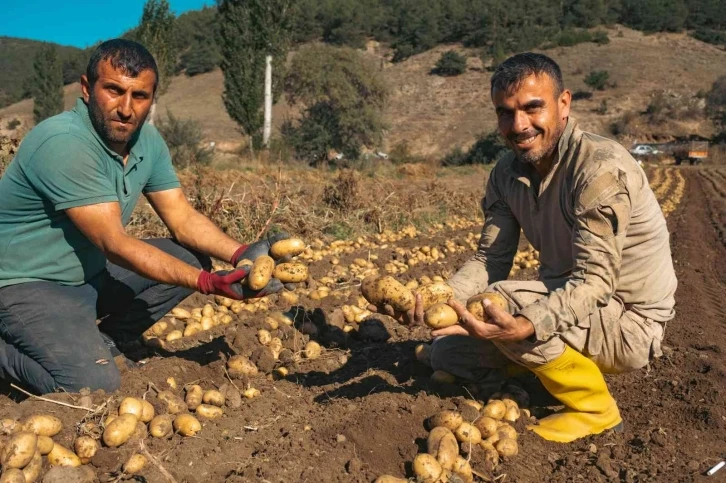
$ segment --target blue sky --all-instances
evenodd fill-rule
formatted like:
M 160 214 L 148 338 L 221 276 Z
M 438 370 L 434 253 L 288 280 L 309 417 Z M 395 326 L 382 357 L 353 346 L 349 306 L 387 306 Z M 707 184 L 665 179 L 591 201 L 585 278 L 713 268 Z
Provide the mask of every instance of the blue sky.
M 125 0 L 119 1 L 93 0 L 1 0 L 0 36 L 19 37 L 53 42 L 64 45 L 69 45 L 83 48 L 92 45 L 98 41 L 113 38 L 138 24 L 143 10 L 144 0 Z M 215 0 L 169 0 L 172 10 L 178 15 L 189 10 L 199 9 L 205 5 L 213 5 Z

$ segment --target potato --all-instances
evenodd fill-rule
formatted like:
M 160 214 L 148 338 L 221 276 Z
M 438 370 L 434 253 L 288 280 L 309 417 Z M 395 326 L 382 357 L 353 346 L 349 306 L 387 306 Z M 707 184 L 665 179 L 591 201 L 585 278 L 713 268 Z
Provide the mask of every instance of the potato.
M 482 416 L 473 423 L 479 430 L 483 438 L 487 438 L 496 433 L 498 428 L 497 421 L 490 417 L 486 416 Z
M 396 477 L 389 475 L 381 475 L 373 482 L 376 483 L 408 483 L 409 480 Z
M 507 394 L 502 396 L 501 400 L 509 410 L 511 408 L 515 408 L 519 409 L 519 406 L 517 402 L 513 399 L 512 399 L 510 394 Z
M 293 238 L 285 239 L 272 244 L 270 250 L 270 255 L 275 259 L 279 259 L 288 256 L 293 257 L 298 255 L 305 250 L 305 244 L 301 239 Z
M 466 307 L 468 311 L 474 315 L 478 319 L 484 321 L 488 321 L 488 315 L 485 310 L 483 302 L 486 299 L 490 301 L 495 305 L 499 307 L 505 311 L 509 311 L 509 304 L 500 294 L 493 292 L 488 292 L 476 295 L 468 299 Z
M 55 444 L 52 451 L 47 456 L 49 463 L 54 466 L 67 466 L 74 467 L 81 466 L 82 463 L 79 457 L 71 450 L 59 444 Z M 134 417 L 131 415 L 125 415 L 127 416 Z
M 261 394 L 259 390 L 253 387 L 251 387 L 242 392 L 242 396 L 246 398 L 251 399 L 260 395 Z
M 368 295 L 363 291 L 363 295 L 373 304 L 378 306 L 389 305 L 395 310 L 399 312 L 405 312 L 411 310 L 415 305 L 415 299 L 413 293 L 392 277 L 385 276 L 375 279 L 371 289 L 367 289 Z
M 520 416 L 520 412 L 518 408 L 516 407 L 510 407 L 508 408 L 507 408 L 503 418 L 503 420 L 510 422 L 514 422 L 518 420 Z
M 223 415 L 223 409 L 217 406 L 205 404 L 200 404 L 196 409 L 196 414 L 209 419 L 213 419 L 219 417 Z
M 515 440 L 517 439 L 518 435 L 516 431 L 513 427 L 508 424 L 504 424 L 497 429 L 497 433 L 501 439 L 506 439 L 504 438 Z
M 456 382 L 456 378 L 452 375 L 445 371 L 437 370 L 439 371 L 434 371 L 430 377 L 433 382 L 441 384 L 453 384 Z
M 309 341 L 306 345 L 303 351 L 303 354 L 307 360 L 308 359 L 313 360 L 319 358 L 322 352 L 322 348 L 317 342 L 313 341 Z
M 202 403 L 203 393 L 203 389 L 198 385 L 194 385 L 186 387 L 186 394 L 185 401 L 189 410 L 194 410 Z
M 482 413 L 483 415 L 491 418 L 497 420 L 501 420 L 504 416 L 506 412 L 506 407 L 502 401 L 498 400 L 491 401 L 483 408 Z
M 200 323 L 202 330 L 204 331 L 212 329 L 216 324 L 213 318 L 211 317 L 203 317 Z
M 268 345 L 268 347 L 273 354 L 274 358 L 278 360 L 280 352 L 283 350 L 283 344 L 281 339 L 277 337 L 274 337 Z
M 268 345 L 272 339 L 272 335 L 269 331 L 264 329 L 259 329 L 257 335 L 258 341 L 263 345 Z
M 298 283 L 307 280 L 309 275 L 307 265 L 300 263 L 292 262 L 294 263 L 281 263 L 274 268 L 273 276 L 283 283 Z
M 247 285 L 254 290 L 261 290 L 268 284 L 272 276 L 273 271 L 275 267 L 275 261 L 270 256 L 263 255 L 256 259 L 247 277 Z
M 238 268 L 246 266 L 251 266 L 255 263 L 251 260 L 246 258 L 245 259 L 239 260 L 236 266 L 236 268 Z
M 148 330 L 151 334 L 156 336 L 160 336 L 164 334 L 168 328 L 168 324 L 166 321 L 162 320 L 157 322 L 148 329 Z
M 55 443 L 54 443 L 53 439 L 47 436 L 38 436 L 37 451 L 42 455 L 47 455 L 52 449 Z
M 518 455 L 518 445 L 516 441 L 512 439 L 507 438 L 503 438 L 498 441 L 495 446 L 496 449 L 499 454 L 504 457 L 512 457 Z
M 454 325 L 458 322 L 458 316 L 452 307 L 444 303 L 434 305 L 427 310 L 424 315 L 424 322 L 430 327 L 434 329 L 442 329 Z
M 135 415 L 127 413 L 116 418 L 107 425 L 102 436 L 102 439 L 105 444 L 110 447 L 118 447 L 130 439 L 136 428 L 138 419 Z
M 498 432 L 490 436 L 484 440 L 483 440 L 487 445 L 488 446 L 492 446 L 490 447 L 494 448 L 496 444 L 500 439 L 500 436 Z
M 443 469 L 452 470 L 456 459 L 459 453 L 459 446 L 456 438 L 452 431 L 445 427 L 441 426 L 432 429 L 427 438 L 427 453 L 435 457 Z
M 32 459 L 36 451 L 38 438 L 36 434 L 28 431 L 21 431 L 13 435 L 6 444 L 0 457 L 0 462 L 3 468 L 16 468 L 20 469 L 26 466 Z
M 413 470 L 419 482 L 424 483 L 436 483 L 443 474 L 443 469 L 436 459 L 436 458 L 429 454 L 421 453 L 416 456 L 413 462 Z
M 118 411 L 119 415 L 128 414 L 134 414 L 139 420 L 141 417 L 142 409 L 142 405 L 141 400 L 131 397 L 126 397 L 120 403 Z
M 452 472 L 458 476 L 466 483 L 473 483 L 473 473 L 469 461 L 461 456 L 457 454 L 452 471 Z
M 171 311 L 172 316 L 178 319 L 184 320 L 192 317 L 192 314 L 187 310 L 183 308 L 179 307 L 174 307 Z
M 225 403 L 225 397 L 220 391 L 216 390 L 207 390 L 203 395 L 202 401 L 206 404 L 212 405 L 214 406 L 223 407 Z
M 142 406 L 141 416 L 140 416 L 139 420 L 144 423 L 148 423 L 154 418 L 155 414 L 155 410 L 153 405 L 144 399 L 140 399 Z
M 455 434 L 458 441 L 465 443 L 478 444 L 482 439 L 480 430 L 473 425 L 467 422 L 463 422 L 455 431 Z
M 255 364 L 245 357 L 240 355 L 231 356 L 227 363 L 228 372 L 233 376 L 239 377 L 241 374 L 252 378 L 258 374 L 258 369 Z
M 180 414 L 173 420 L 173 426 L 174 430 L 183 436 L 194 436 L 197 432 L 201 430 L 201 424 L 195 417 L 187 413 Z
M 495 448 L 491 447 L 484 447 L 484 463 L 485 467 L 490 471 L 494 470 L 498 466 L 499 460 L 499 454 Z
M 453 432 L 462 424 L 463 418 L 461 414 L 455 411 L 445 410 L 436 414 L 429 418 L 429 425 L 432 429 L 438 427 L 444 427 Z
M 147 462 L 147 458 L 141 454 L 135 453 L 123 464 L 123 472 L 128 475 L 133 475 L 138 473 L 142 471 L 145 466 Z
M 5 435 L 10 434 L 14 431 L 17 426 L 18 428 L 18 423 L 16 420 L 9 418 L 2 418 L 0 421 L 0 435 Z
M 0 477 L 0 483 L 27 483 L 23 471 L 17 468 L 6 468 L 8 469 L 3 469 L 2 474 Z
M 215 312 L 214 307 L 210 304 L 205 304 L 205 305 L 202 309 L 201 316 L 202 314 L 202 318 L 205 317 L 211 317 L 213 316 Z
M 79 436 L 74 443 L 74 451 L 84 465 L 89 463 L 96 453 L 99 447 L 98 441 L 88 436 Z
M 168 412 L 171 414 L 176 414 L 187 410 L 186 404 L 181 398 L 177 396 L 173 393 L 169 391 L 161 391 L 157 394 L 157 398 L 161 401 L 166 404 Z
M 441 282 L 437 282 L 421 287 L 417 291 L 420 295 L 421 293 L 424 310 L 427 310 L 431 307 L 437 304 L 446 302 L 454 296 L 453 289 L 445 283 Z
M 182 339 L 184 335 L 182 331 L 178 330 L 173 330 L 166 335 L 165 339 L 167 342 L 171 342 L 177 340 Z
M 463 401 L 461 404 L 464 405 L 469 406 L 473 408 L 478 412 L 480 412 L 483 407 L 482 404 L 477 401 L 468 399 Z
M 173 432 L 172 420 L 170 415 L 159 415 L 152 419 L 152 420 L 149 424 L 149 432 L 153 437 L 160 438 L 165 438 L 171 436 Z
M 22 472 L 24 476 L 26 483 L 33 483 L 38 480 L 42 471 L 43 467 L 43 459 L 41 453 L 37 450 L 32 459 L 30 463 L 23 468 Z
M 56 435 L 61 431 L 63 426 L 60 419 L 51 415 L 32 415 L 25 420 L 22 426 L 22 430 L 32 432 L 38 435 L 52 437 Z
M 418 344 L 415 349 L 416 359 L 421 363 L 431 368 L 431 344 Z

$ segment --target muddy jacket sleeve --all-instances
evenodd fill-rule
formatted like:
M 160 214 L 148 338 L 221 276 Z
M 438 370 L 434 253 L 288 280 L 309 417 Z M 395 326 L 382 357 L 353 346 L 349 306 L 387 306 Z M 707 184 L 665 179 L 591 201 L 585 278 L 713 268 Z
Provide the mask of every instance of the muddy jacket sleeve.
M 537 340 L 545 340 L 573 325 L 588 327 L 590 314 L 607 304 L 615 291 L 620 272 L 623 247 L 626 231 L 630 221 L 631 203 L 624 172 L 615 169 L 611 171 L 598 170 L 573 190 L 574 199 L 573 266 L 572 273 L 564 287 L 551 292 L 547 297 L 521 309 L 518 313 L 533 323 Z
M 469 297 L 483 292 L 490 284 L 506 279 L 511 269 L 514 256 L 519 242 L 520 226 L 507 204 L 502 198 L 500 191 L 501 187 L 497 186 L 496 174 L 492 171 L 482 203 L 485 219 L 478 246 L 475 256 L 464 264 L 448 282 L 454 291 L 454 297 L 464 303 Z

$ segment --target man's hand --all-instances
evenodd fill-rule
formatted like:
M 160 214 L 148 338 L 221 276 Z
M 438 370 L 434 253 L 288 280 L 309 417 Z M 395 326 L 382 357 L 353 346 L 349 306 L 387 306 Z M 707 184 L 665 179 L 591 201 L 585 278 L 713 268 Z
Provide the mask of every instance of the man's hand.
M 233 255 L 230 262 L 235 268 L 239 262 L 246 259 L 254 262 L 259 256 L 269 255 L 270 247 L 278 241 L 289 238 L 289 235 L 285 233 L 278 233 L 278 234 L 266 237 L 261 240 L 248 245 L 243 245 L 238 248 Z
M 256 291 L 244 286 L 240 283 L 248 274 L 251 268 L 250 264 L 237 269 L 229 271 L 218 271 L 212 273 L 202 270 L 197 281 L 198 291 L 203 294 L 211 294 L 224 296 L 236 300 L 243 300 L 262 297 L 279 291 L 283 288 L 283 284 L 278 280 L 273 278 L 263 289 Z
M 431 335 L 435 337 L 447 335 L 467 335 L 481 339 L 505 342 L 515 342 L 523 340 L 534 333 L 534 327 L 530 321 L 523 317 L 515 317 L 486 299 L 483 303 L 490 320 L 486 322 L 479 320 L 467 311 L 465 307 L 454 299 L 450 299 L 448 303 L 457 313 L 460 320 L 459 324 L 442 329 L 432 331 Z
M 398 312 L 391 306 L 387 304 L 382 306 L 380 308 L 373 304 L 368 305 L 367 309 L 372 312 L 387 315 L 395 319 L 405 325 L 424 325 L 424 314 L 422 296 L 417 293 L 415 297 L 416 301 L 415 307 L 407 312 Z

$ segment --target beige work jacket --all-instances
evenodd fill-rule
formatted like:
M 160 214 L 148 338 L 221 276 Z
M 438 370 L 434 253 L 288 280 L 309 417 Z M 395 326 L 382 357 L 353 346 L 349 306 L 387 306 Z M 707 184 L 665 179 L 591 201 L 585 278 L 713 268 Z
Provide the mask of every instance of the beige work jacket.
M 674 295 L 677 283 L 673 267 L 666 221 L 643 170 L 624 148 L 615 141 L 580 130 L 572 117 L 559 141 L 557 158 L 549 174 L 541 182 L 536 192 L 530 179 L 531 166 L 519 162 L 513 153 L 506 154 L 491 172 L 482 204 L 485 220 L 476 254 L 449 281 L 457 299 L 464 301 L 474 294 L 481 293 L 491 284 L 507 278 L 516 252 L 521 230 L 540 255 L 539 279 L 544 281 L 567 277 L 567 283 L 539 301 L 523 308 L 518 312 L 533 323 L 537 340 L 547 340 L 561 324 L 581 325 L 597 309 L 606 305 L 616 296 L 626 308 L 656 322 L 666 322 L 674 317 Z

